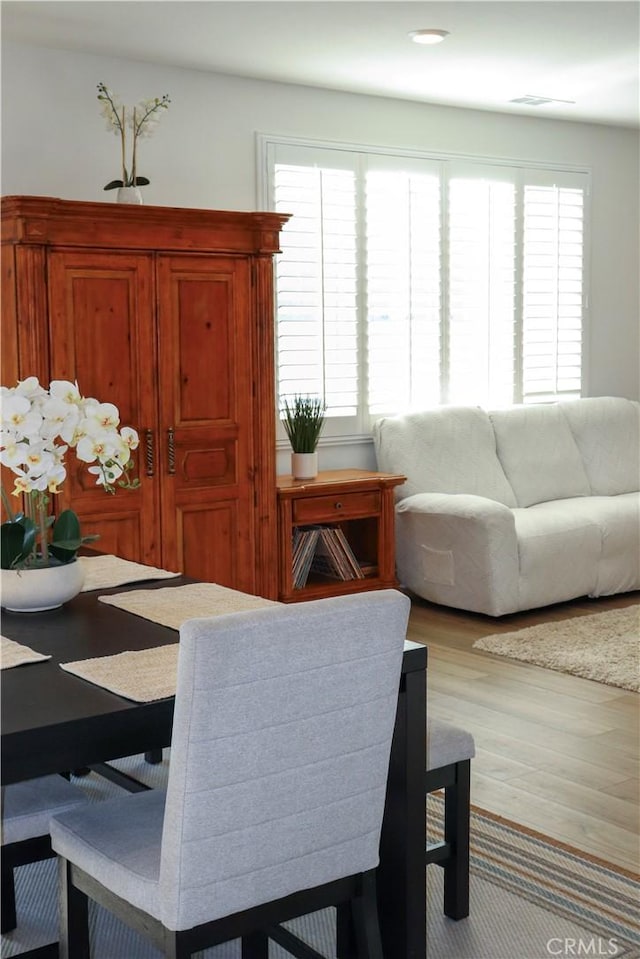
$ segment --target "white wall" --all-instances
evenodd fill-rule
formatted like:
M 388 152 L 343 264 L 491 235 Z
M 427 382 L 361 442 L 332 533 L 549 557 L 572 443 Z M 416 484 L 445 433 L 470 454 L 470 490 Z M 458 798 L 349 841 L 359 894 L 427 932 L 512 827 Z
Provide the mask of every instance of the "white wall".
M 101 80 L 131 106 L 141 98 L 169 93 L 173 102 L 152 139 L 142 141 L 137 170 L 152 181 L 144 190 L 146 204 L 245 210 L 258 209 L 255 134 L 261 132 L 418 149 L 586 167 L 592 170 L 590 323 L 587 347 L 586 392 L 590 395 L 619 395 L 640 398 L 638 261 L 639 257 L 639 140 L 637 132 L 626 129 L 426 105 L 413 102 L 256 81 L 5 42 L 2 51 L 2 193 L 56 196 L 71 199 L 114 202 L 114 193 L 103 193 L 103 185 L 120 175 L 119 141 L 105 129 L 96 97 L 96 84 Z M 370 446 L 320 450 L 321 466 L 373 465 Z M 287 461 L 281 454 L 278 469 L 286 471 Z

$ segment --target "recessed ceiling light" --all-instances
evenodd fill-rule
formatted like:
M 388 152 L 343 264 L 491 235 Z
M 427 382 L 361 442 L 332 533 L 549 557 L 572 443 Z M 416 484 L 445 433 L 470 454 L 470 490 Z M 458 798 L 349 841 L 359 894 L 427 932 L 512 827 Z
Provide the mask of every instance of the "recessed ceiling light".
M 410 32 L 409 36 L 410 36 L 413 42 L 425 45 L 431 45 L 439 43 L 449 35 L 449 31 L 438 29 L 423 29 Z

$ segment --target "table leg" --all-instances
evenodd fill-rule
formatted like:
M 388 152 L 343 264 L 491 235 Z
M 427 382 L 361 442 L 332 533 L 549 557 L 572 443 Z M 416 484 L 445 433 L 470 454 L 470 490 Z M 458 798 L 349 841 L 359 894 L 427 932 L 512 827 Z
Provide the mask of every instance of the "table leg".
M 377 877 L 378 906 L 385 959 L 426 959 L 426 871 L 425 858 L 426 836 L 425 794 L 426 732 L 426 672 L 422 669 L 403 674 L 393 739 L 380 849 L 380 864 Z

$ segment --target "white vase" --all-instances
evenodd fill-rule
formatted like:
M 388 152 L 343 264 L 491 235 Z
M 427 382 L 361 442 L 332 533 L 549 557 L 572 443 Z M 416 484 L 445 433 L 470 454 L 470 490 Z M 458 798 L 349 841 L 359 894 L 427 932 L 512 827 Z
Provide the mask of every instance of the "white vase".
M 38 612 L 57 608 L 77 595 L 81 590 L 84 583 L 85 575 L 82 565 L 75 560 L 70 563 L 59 566 L 20 570 L 0 570 L 0 602 L 3 608 L 15 612 Z
M 313 479 L 317 477 L 318 473 L 318 456 L 317 452 L 307 453 L 297 453 L 293 452 L 291 456 L 291 461 L 292 475 L 294 479 Z
M 140 188 L 136 186 L 130 186 L 126 187 L 120 187 L 117 191 L 117 203 L 134 204 L 143 204 L 143 198 Z

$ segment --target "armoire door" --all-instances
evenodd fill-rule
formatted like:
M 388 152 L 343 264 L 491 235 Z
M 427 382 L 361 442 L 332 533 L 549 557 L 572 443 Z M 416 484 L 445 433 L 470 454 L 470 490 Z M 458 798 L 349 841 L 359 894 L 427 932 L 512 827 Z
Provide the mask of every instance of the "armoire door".
M 253 592 L 256 586 L 254 485 L 252 332 L 254 321 L 252 302 L 250 259 L 240 256 L 160 255 L 157 262 L 159 379 L 158 387 L 160 418 L 158 445 L 162 484 L 161 492 L 163 565 L 199 579 Z
M 157 565 L 161 559 L 157 465 L 151 440 L 157 431 L 156 368 L 153 255 L 145 254 L 57 249 L 48 253 L 51 378 L 77 381 L 82 394 L 115 404 L 119 409 L 122 426 L 131 426 L 139 431 L 141 444 L 135 456 L 135 472 L 142 482 L 138 490 L 118 490 L 115 495 L 107 494 L 71 452 L 67 457 L 68 480 L 64 483 L 56 505 L 60 508 L 71 507 L 79 514 L 83 533 L 98 533 L 100 537 L 95 546 L 102 551 Z

